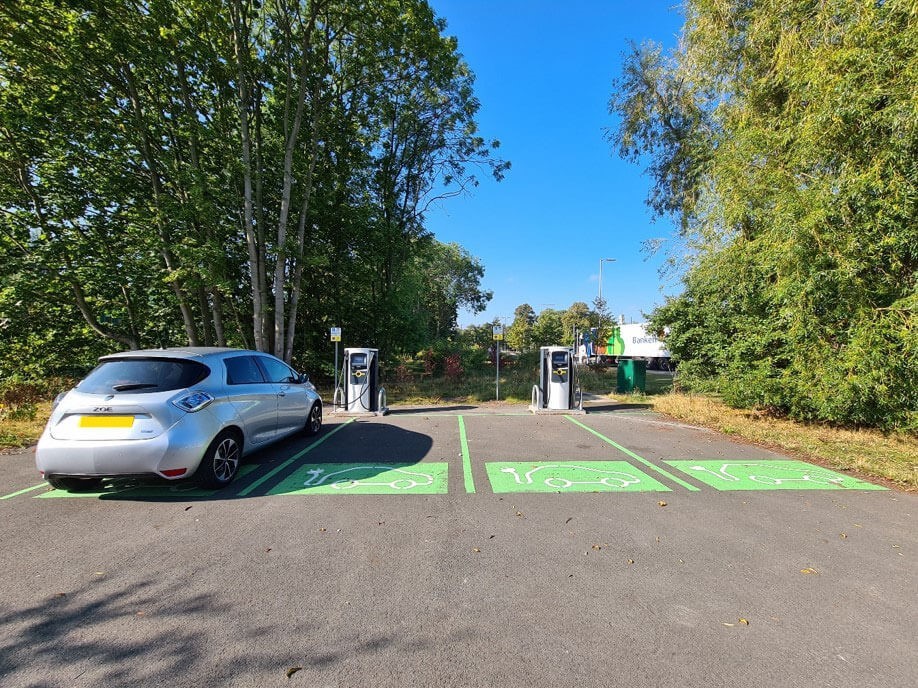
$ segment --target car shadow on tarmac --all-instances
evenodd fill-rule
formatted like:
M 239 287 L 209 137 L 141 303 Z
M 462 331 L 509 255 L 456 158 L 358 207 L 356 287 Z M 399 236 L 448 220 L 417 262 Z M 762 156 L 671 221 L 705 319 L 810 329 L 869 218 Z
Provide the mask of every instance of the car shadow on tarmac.
M 652 405 L 639 403 L 623 403 L 609 402 L 611 403 L 583 405 L 587 413 L 630 411 L 635 411 L 640 410 L 644 411 L 652 409 Z
M 447 406 L 439 405 L 437 406 L 418 407 L 412 406 L 397 408 L 390 408 L 388 415 L 410 415 L 426 413 L 448 413 L 450 412 L 476 410 L 480 407 L 472 405 L 457 405 Z
M 175 483 L 162 480 L 115 479 L 105 482 L 102 490 L 89 492 L 71 492 L 55 490 L 41 496 L 47 498 L 91 498 L 107 500 L 163 502 L 186 501 L 215 501 L 289 494 L 377 494 L 389 491 L 400 492 L 435 493 L 446 491 L 446 464 L 428 463 L 418 467 L 433 447 L 433 440 L 429 435 L 382 423 L 344 423 L 327 425 L 317 437 L 293 436 L 245 457 L 234 482 L 220 490 L 203 489 L 190 480 Z

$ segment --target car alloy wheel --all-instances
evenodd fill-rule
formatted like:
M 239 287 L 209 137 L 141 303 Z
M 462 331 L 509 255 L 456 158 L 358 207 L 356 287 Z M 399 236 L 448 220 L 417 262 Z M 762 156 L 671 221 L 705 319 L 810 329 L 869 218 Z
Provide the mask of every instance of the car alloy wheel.
M 214 474 L 218 481 L 228 483 L 235 475 L 238 469 L 239 459 L 239 447 L 234 437 L 226 437 L 218 446 L 215 451 L 213 460 L 214 464 Z
M 311 408 L 308 417 L 305 430 L 307 435 L 316 435 L 320 431 L 322 424 L 322 410 L 320 402 L 315 402 Z
M 203 458 L 196 475 L 198 481 L 203 487 L 220 488 L 230 484 L 237 474 L 241 457 L 241 443 L 238 434 L 230 430 L 225 430 L 216 437 L 209 447 Z

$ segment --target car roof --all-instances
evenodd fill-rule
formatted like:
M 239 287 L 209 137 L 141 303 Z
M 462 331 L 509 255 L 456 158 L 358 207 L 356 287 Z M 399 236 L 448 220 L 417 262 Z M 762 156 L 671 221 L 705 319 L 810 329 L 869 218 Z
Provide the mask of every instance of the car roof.
M 261 352 L 243 349 L 223 347 L 172 347 L 168 348 L 135 350 L 119 352 L 100 357 L 99 361 L 132 358 L 166 358 L 193 359 L 198 360 L 210 358 L 221 358 L 227 355 L 242 353 L 268 355 Z

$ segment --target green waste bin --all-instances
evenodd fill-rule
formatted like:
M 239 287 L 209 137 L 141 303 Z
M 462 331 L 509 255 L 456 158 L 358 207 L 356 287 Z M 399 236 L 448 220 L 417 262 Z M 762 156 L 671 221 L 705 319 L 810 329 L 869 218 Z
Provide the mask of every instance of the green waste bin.
M 645 393 L 646 383 L 646 361 L 642 360 L 626 359 L 620 359 L 618 363 L 617 374 L 617 393 L 629 393 L 638 390 Z

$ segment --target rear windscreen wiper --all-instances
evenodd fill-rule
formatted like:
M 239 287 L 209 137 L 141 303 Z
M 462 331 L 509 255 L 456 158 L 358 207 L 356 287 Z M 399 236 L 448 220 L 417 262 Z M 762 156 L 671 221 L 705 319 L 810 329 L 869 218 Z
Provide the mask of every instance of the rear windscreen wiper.
M 128 383 L 126 384 L 121 384 L 113 385 L 112 389 L 117 392 L 126 391 L 159 387 L 159 385 L 154 383 Z

